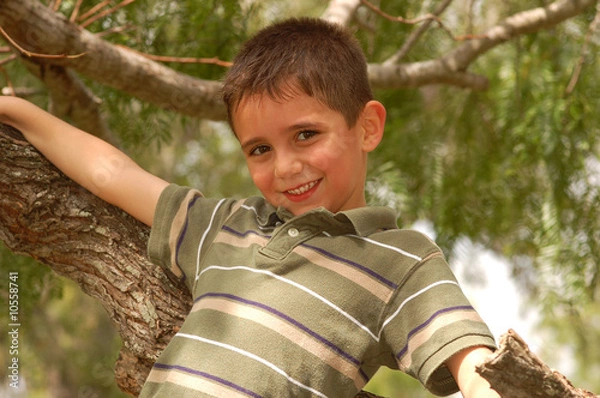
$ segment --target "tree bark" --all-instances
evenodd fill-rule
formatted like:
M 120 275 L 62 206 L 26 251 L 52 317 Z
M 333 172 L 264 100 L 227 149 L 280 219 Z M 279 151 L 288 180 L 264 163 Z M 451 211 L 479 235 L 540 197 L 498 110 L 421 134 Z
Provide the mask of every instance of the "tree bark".
M 498 351 L 476 369 L 502 397 L 511 398 L 546 398 L 550 397 L 571 398 L 594 398 L 598 396 L 588 391 L 574 387 L 570 381 L 563 375 L 551 369 L 538 357 L 531 351 L 523 339 L 513 330 L 509 331 L 501 337 Z
M 122 91 L 147 102 L 177 113 L 202 118 L 220 120 L 225 120 L 225 110 L 220 99 L 221 82 L 198 79 L 175 71 L 168 67 L 153 61 L 127 48 L 110 43 L 71 22 L 64 16 L 55 12 L 38 0 L 0 0 L 0 25 L 8 36 L 22 49 L 28 51 L 19 55 L 37 64 L 43 69 L 51 65 L 67 67 L 98 82 Z M 49 55 L 53 57 L 42 57 L 31 53 Z
M 25 141 L 18 131 L 0 124 L 0 234 L 0 238 L 12 252 L 26 254 L 51 267 L 55 272 L 78 283 L 82 290 L 102 303 L 120 334 L 123 344 L 115 371 L 117 383 L 122 390 L 132 395 L 137 395 L 152 365 L 183 321 L 191 306 L 191 298 L 185 287 L 170 279 L 168 274 L 147 260 L 146 249 L 149 228 L 120 210 L 99 199 L 66 177 Z

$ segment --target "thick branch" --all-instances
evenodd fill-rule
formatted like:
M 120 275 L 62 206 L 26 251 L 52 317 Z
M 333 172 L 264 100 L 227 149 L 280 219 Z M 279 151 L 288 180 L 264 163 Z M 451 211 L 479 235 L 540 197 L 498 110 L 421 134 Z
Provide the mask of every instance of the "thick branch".
M 444 57 L 442 61 L 451 71 L 458 71 L 465 70 L 477 58 L 491 49 L 518 36 L 533 33 L 545 29 L 551 28 L 579 14 L 597 2 L 597 0 L 560 0 L 546 6 L 518 13 L 508 18 L 502 23 L 490 29 L 481 37 L 467 41 Z
M 150 263 L 146 257 L 147 227 L 116 208 L 102 201 L 71 181 L 50 164 L 13 129 L 0 125 L 0 231 L 0 238 L 11 251 L 27 254 L 48 265 L 57 273 L 77 282 L 83 291 L 100 301 L 119 331 L 123 344 L 116 370 L 117 382 L 124 391 L 134 395 L 138 393 L 152 364 L 182 322 L 190 307 L 191 300 L 182 287 L 170 280 L 160 268 Z
M 0 5 L 0 25 L 9 36 L 21 47 L 34 53 L 58 55 L 65 54 L 84 54 L 75 58 L 60 57 L 44 58 L 35 58 L 36 63 L 58 65 L 68 67 L 98 82 L 123 91 L 144 101 L 175 112 L 200 118 L 223 120 L 226 113 L 220 99 L 221 83 L 198 79 L 175 71 L 126 48 L 114 45 L 79 27 L 60 14 L 56 13 L 37 0 L 1 0 Z
M 488 81 L 486 77 L 478 75 L 462 72 L 450 72 L 446 66 L 439 60 L 412 63 L 395 65 L 393 64 L 369 64 L 369 77 L 374 88 L 386 88 L 390 89 L 409 88 L 415 88 L 433 84 L 444 84 L 464 88 L 470 88 L 476 90 L 485 90 L 488 86 Z

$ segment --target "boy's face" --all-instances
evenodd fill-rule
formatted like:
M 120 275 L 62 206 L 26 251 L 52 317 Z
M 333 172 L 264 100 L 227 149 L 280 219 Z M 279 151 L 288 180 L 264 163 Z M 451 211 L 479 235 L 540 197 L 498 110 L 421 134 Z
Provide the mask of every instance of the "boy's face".
M 275 206 L 282 206 L 296 216 L 321 206 L 333 212 L 366 206 L 364 191 L 367 153 L 376 147 L 382 137 L 371 134 L 374 117 L 365 116 L 365 110 L 354 127 L 349 128 L 342 114 L 332 110 L 315 99 L 304 94 L 297 94 L 288 99 L 276 101 L 265 95 L 245 98 L 233 116 L 236 133 L 242 147 L 252 179 L 267 200 Z M 385 110 L 377 116 L 383 122 L 385 115 Z M 371 101 L 382 108 L 381 104 Z

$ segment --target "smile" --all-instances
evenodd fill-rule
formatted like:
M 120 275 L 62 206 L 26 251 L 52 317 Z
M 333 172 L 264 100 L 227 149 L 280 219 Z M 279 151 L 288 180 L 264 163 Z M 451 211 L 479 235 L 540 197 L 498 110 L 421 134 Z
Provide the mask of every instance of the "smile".
M 300 195 L 307 192 L 308 191 L 314 187 L 320 181 L 316 180 L 318 181 L 313 181 L 306 184 L 302 186 L 289 190 L 286 191 L 286 193 L 294 195 Z

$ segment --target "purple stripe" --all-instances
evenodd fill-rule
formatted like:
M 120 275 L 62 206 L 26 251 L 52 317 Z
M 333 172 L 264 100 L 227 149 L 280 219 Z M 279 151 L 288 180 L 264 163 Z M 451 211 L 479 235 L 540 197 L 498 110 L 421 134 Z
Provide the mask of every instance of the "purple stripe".
M 334 343 L 317 333 L 313 331 L 299 322 L 285 314 L 273 308 L 258 302 L 245 299 L 235 295 L 218 293 L 208 293 L 196 298 L 195 303 L 206 297 L 222 297 L 230 299 L 263 309 L 279 317 L 284 319 L 288 322 L 307 333 L 327 346 L 337 353 L 358 366 L 360 366 L 360 361 L 334 344 Z
M 360 375 L 362 376 L 364 380 L 368 382 L 370 379 L 370 378 L 361 367 L 359 370 Z
M 426 321 L 409 332 L 407 336 L 407 342 L 403 349 L 396 355 L 396 358 L 399 359 L 407 353 L 408 349 L 408 343 L 413 336 L 417 333 L 423 329 L 428 325 L 437 317 L 442 314 L 455 311 L 464 310 L 471 310 L 475 311 L 473 307 L 469 305 L 464 305 L 466 306 L 461 306 L 451 307 L 440 310 L 436 312 L 428 319 Z
M 397 289 L 398 285 L 386 278 L 372 270 L 362 265 L 347 259 L 337 256 L 332 253 L 320 248 L 310 245 L 306 244 L 302 244 L 302 246 L 309 248 L 322 254 L 325 256 L 337 261 L 345 263 L 353 267 L 357 268 L 366 273 L 393 289 Z
M 185 222 L 182 228 L 176 244 L 176 254 L 175 259 L 177 266 L 181 269 L 179 262 L 179 255 L 181 246 L 188 228 L 189 222 L 189 218 L 188 216 L 190 208 L 194 205 L 196 201 L 202 197 L 201 195 L 196 195 L 187 205 L 186 217 Z M 181 279 L 184 282 L 186 278 L 185 273 Z
M 200 376 L 212 380 L 229 387 L 241 392 L 252 397 L 262 398 L 262 396 L 231 382 L 216 376 L 189 368 L 181 366 L 175 365 L 170 365 L 155 363 L 153 367 L 158 369 L 162 369 L 171 370 L 173 369 L 197 376 Z

